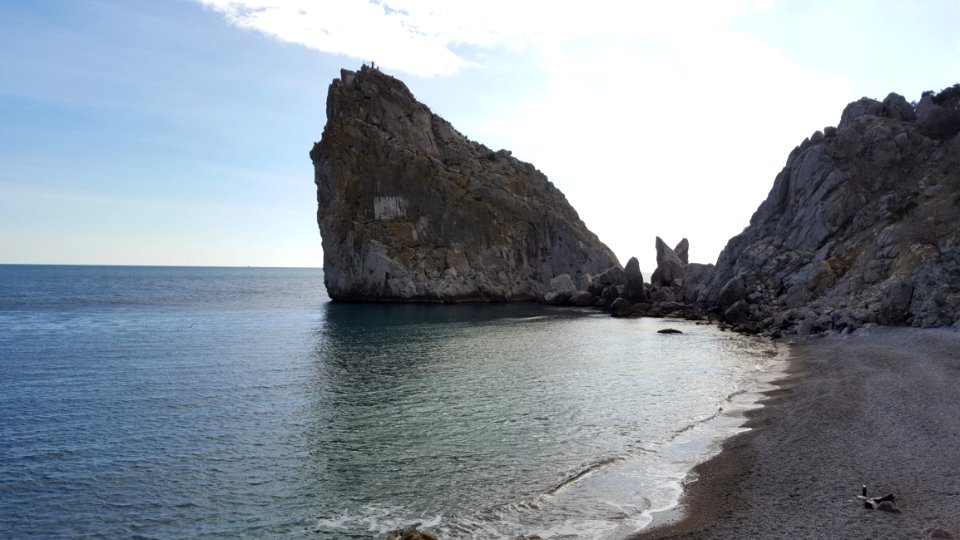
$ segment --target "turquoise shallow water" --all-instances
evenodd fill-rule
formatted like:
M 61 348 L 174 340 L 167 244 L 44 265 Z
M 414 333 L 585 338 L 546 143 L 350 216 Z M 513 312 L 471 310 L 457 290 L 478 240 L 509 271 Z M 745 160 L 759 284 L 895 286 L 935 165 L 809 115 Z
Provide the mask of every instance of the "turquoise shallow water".
M 648 319 L 622 320 L 589 311 L 531 305 L 371 305 L 330 303 L 322 289 L 322 271 L 310 269 L 253 269 L 0 266 L 0 537 L 57 537 L 68 536 L 381 538 L 388 529 L 419 522 L 448 538 L 508 538 L 536 532 L 545 538 L 618 538 L 649 523 L 651 511 L 675 505 L 682 475 L 736 428 L 737 419 L 717 413 L 743 406 L 738 397 L 774 362 L 770 345 L 705 326 Z M 669 324 L 686 332 L 680 336 L 658 335 L 656 330 Z

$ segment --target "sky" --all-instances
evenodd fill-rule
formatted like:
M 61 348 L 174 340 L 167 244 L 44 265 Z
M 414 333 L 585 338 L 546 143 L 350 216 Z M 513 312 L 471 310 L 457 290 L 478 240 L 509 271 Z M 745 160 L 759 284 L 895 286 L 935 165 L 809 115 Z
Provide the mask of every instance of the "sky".
M 922 92 L 960 83 L 960 2 L 949 0 L 878 2 L 871 0 L 521 1 L 387 0 L 0 0 L 0 263 L 246 266 L 322 266 L 310 148 L 322 136 L 326 89 L 342 68 L 354 70 L 369 61 L 406 83 L 416 97 L 470 138 L 535 165 L 564 193 L 584 221 L 624 262 L 635 255 L 646 273 L 655 268 L 655 236 L 673 245 L 688 237 L 692 262 L 714 263 L 727 240 L 743 230 L 793 148 L 817 130 L 836 124 L 845 105 L 864 96 L 882 99 L 891 91 L 916 101 Z

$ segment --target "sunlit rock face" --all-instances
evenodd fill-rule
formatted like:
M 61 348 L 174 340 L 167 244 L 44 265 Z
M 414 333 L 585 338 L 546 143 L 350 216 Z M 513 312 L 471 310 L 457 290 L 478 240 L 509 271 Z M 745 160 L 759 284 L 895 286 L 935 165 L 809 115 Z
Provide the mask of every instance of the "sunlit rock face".
M 838 125 L 815 133 L 792 151 L 765 201 L 759 207 L 744 232 L 730 240 L 713 270 L 700 277 L 697 283 L 685 283 L 685 299 L 729 313 L 760 327 L 801 328 L 854 327 L 871 322 L 925 326 L 951 325 L 960 321 L 960 94 L 960 85 L 936 94 L 926 93 L 915 107 L 895 93 L 880 101 L 864 98 L 847 106 Z
M 344 70 L 330 85 L 327 100 L 327 122 L 320 142 L 309 152 L 315 168 L 319 224 L 324 254 L 325 285 L 333 300 L 450 302 L 539 300 L 551 289 L 551 280 L 566 273 L 576 289 L 586 289 L 591 277 L 619 264 L 613 253 L 585 226 L 566 199 L 533 165 L 514 159 L 507 150 L 494 151 L 463 136 L 414 97 L 402 82 L 366 65 L 357 72 Z

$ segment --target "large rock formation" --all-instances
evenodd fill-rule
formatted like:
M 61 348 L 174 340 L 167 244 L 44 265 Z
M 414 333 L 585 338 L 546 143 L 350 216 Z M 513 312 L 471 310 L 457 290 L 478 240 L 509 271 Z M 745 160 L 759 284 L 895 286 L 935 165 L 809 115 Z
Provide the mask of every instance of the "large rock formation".
M 318 219 L 324 253 L 325 285 L 333 300 L 411 301 L 503 301 L 540 299 L 551 290 L 550 281 L 584 291 L 593 276 L 618 265 L 615 255 L 588 230 L 564 196 L 535 167 L 513 158 L 507 150 L 494 151 L 468 139 L 418 101 L 401 81 L 365 66 L 357 72 L 343 70 L 328 88 L 326 125 L 320 142 L 309 152 L 315 167 L 318 203 Z
M 674 285 L 677 281 L 682 279 L 683 269 L 688 263 L 689 242 L 686 238 L 682 239 L 675 249 L 672 249 L 658 236 L 655 241 L 657 268 L 653 273 L 651 277 L 651 284 L 655 286 L 664 287 L 668 287 Z
M 819 131 L 793 150 L 769 193 L 743 233 L 730 240 L 712 271 L 703 272 L 694 283 L 683 283 L 685 299 L 712 309 L 730 322 L 754 329 L 778 328 L 802 333 L 827 328 L 855 327 L 868 322 L 922 326 L 950 325 L 960 320 L 960 136 L 960 85 L 935 95 L 927 92 L 915 108 L 899 95 L 891 94 L 882 102 L 865 98 L 847 106 L 837 127 Z

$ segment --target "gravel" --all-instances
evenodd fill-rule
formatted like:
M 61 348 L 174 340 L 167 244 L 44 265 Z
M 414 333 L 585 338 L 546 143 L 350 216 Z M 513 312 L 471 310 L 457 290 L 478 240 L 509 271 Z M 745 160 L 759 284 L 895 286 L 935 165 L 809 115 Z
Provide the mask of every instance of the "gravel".
M 723 453 L 698 467 L 688 480 L 683 503 L 684 519 L 640 534 L 635 539 L 672 538 L 960 538 L 960 332 L 953 330 L 873 327 L 847 335 L 814 336 L 790 345 L 790 372 L 768 396 L 763 408 L 749 414 L 748 426 L 755 428 L 726 442 Z M 860 500 L 861 485 L 867 485 L 869 496 L 895 495 L 899 513 L 865 509 Z

